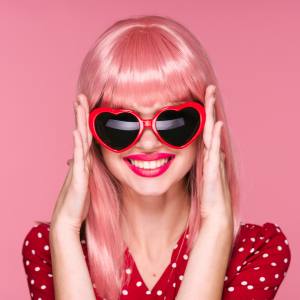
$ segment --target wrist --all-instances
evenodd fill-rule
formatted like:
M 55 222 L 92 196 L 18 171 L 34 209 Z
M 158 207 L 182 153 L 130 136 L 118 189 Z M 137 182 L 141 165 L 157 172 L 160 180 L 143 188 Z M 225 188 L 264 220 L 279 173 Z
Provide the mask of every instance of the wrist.
M 68 236 L 75 237 L 79 237 L 80 235 L 80 228 L 75 227 L 71 224 L 67 222 L 63 221 L 54 221 L 56 222 L 51 222 L 50 229 L 50 234 L 52 237 L 59 238 L 61 237 L 64 238 Z
M 212 231 L 220 232 L 224 233 L 226 232 L 230 234 L 233 234 L 234 227 L 233 220 L 230 218 L 211 217 L 209 218 L 203 218 L 201 224 L 202 222 L 202 228 L 206 228 Z

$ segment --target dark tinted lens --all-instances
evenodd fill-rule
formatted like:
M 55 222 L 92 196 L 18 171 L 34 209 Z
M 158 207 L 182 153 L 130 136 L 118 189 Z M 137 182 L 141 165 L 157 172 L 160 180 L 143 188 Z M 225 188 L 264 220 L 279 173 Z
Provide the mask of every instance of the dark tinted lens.
M 134 141 L 138 134 L 139 130 L 139 123 L 136 117 L 129 113 L 122 113 L 117 115 L 107 112 L 98 115 L 95 120 L 95 129 L 98 135 L 104 143 L 114 149 L 119 150 L 126 148 L 128 146 Z
M 162 138 L 168 143 L 175 146 L 182 146 L 191 140 L 197 131 L 200 125 L 200 117 L 198 112 L 195 108 L 188 107 L 179 111 L 171 110 L 167 110 L 161 113 L 157 119 L 156 128 Z

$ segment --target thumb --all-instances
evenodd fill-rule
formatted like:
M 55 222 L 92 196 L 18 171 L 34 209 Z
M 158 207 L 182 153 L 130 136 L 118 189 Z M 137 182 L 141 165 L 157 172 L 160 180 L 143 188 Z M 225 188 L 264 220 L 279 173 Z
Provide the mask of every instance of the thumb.
M 73 161 L 73 159 L 68 159 L 67 161 L 67 165 L 70 165 Z

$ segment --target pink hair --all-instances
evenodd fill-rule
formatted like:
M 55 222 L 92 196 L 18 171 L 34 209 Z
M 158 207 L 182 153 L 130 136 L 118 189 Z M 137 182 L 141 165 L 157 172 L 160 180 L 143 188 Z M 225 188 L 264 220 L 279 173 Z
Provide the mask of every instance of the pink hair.
M 236 237 L 240 225 L 239 206 L 239 189 L 237 171 L 235 163 L 229 130 L 216 77 L 213 68 L 203 47 L 194 35 L 183 26 L 170 18 L 159 16 L 141 16 L 121 20 L 115 23 L 99 36 L 87 54 L 82 64 L 78 81 L 77 92 L 85 94 L 89 101 L 90 110 L 97 106 L 120 106 L 135 102 L 149 107 L 157 101 L 188 100 L 192 96 L 205 101 L 204 95 L 207 85 L 212 84 L 216 86 L 216 119 L 224 122 L 221 139 L 221 148 L 226 157 L 225 166 L 231 194 L 234 216 L 234 237 Z M 126 246 L 123 240 L 120 226 L 121 208 L 119 183 L 112 175 L 104 163 L 99 145 L 93 140 L 91 152 L 93 162 L 89 184 L 91 195 L 91 205 L 88 216 L 85 222 L 85 231 L 87 242 L 89 263 L 92 280 L 99 296 L 108 299 L 118 299 L 125 278 L 124 253 Z M 191 207 L 189 219 L 189 231 L 188 248 L 191 249 L 201 226 L 200 214 L 201 210 L 201 191 L 203 151 L 203 143 L 201 138 L 198 145 L 198 153 L 195 163 L 186 176 L 187 184 L 191 200 Z

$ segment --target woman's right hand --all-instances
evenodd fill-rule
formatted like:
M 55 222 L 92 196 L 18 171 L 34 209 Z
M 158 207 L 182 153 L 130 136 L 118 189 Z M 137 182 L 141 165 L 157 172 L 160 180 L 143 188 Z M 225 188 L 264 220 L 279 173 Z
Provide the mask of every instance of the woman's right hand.
M 90 148 L 92 140 L 92 136 L 88 126 L 89 108 L 86 96 L 83 94 L 79 94 L 74 105 L 76 128 L 73 132 L 74 150 L 72 159 L 68 161 L 69 169 L 63 185 L 61 189 L 52 214 L 51 221 L 51 228 L 57 225 L 62 226 L 79 233 L 83 221 L 86 219 L 90 204 L 90 194 L 88 186 L 91 162 Z

